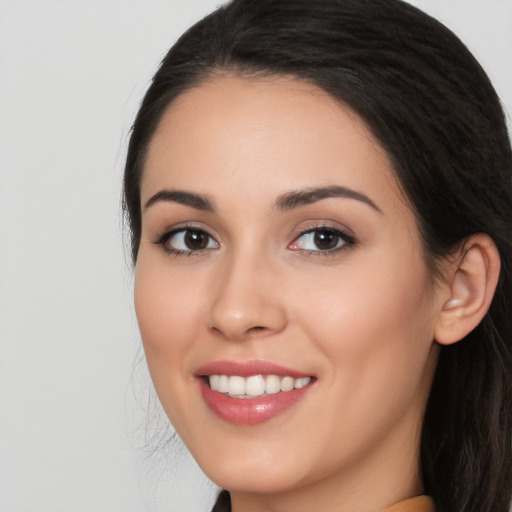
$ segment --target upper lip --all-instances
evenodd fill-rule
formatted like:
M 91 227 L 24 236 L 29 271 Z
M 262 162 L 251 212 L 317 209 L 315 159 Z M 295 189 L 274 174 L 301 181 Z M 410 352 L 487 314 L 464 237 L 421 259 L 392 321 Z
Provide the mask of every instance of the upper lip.
M 311 374 L 306 373 L 264 360 L 249 360 L 245 361 L 225 360 L 217 360 L 205 364 L 196 369 L 193 374 L 202 377 L 210 375 L 234 375 L 243 377 L 247 377 L 255 375 L 269 375 L 290 376 L 294 378 L 310 377 Z

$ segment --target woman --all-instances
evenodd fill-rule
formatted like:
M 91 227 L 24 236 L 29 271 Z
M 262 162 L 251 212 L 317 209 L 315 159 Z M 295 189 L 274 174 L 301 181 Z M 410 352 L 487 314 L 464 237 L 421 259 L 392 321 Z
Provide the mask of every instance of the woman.
M 195 25 L 168 52 L 145 97 L 133 128 L 125 172 L 125 204 L 132 235 L 132 254 L 136 264 L 135 305 L 149 368 L 159 399 L 174 427 L 205 473 L 223 489 L 214 511 L 418 510 L 507 512 L 510 503 L 511 475 L 512 363 L 511 359 L 512 155 L 502 109 L 488 78 L 461 42 L 442 25 L 408 4 L 395 0 L 234 0 Z

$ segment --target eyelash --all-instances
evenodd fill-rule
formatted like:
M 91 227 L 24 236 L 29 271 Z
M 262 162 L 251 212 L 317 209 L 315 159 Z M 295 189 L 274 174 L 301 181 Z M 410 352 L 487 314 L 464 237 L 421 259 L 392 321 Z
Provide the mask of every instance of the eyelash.
M 299 233 L 288 247 L 294 244 L 296 244 L 299 239 L 307 235 L 314 233 L 328 233 L 336 237 L 337 240 L 335 248 L 324 250 L 315 250 L 300 248 L 291 249 L 303 254 L 304 255 L 310 257 L 326 257 L 331 256 L 349 248 L 357 245 L 357 241 L 355 237 L 349 234 L 343 230 L 329 225 L 321 225 L 307 228 Z
M 203 255 L 210 250 L 216 249 L 220 246 L 208 232 L 195 226 L 183 226 L 166 232 L 153 242 L 156 245 L 161 246 L 164 251 L 169 254 L 175 256 L 185 256 L 187 257 Z M 304 236 L 314 233 L 327 233 L 333 235 L 337 239 L 335 248 L 322 250 L 321 249 L 315 250 L 296 247 L 290 249 L 309 257 L 330 256 L 344 250 L 357 245 L 357 240 L 351 235 L 340 229 L 327 225 L 320 225 L 318 226 L 310 227 L 300 232 L 287 247 L 289 248 L 298 242 Z M 206 236 L 208 245 L 213 241 L 215 247 L 210 247 L 206 246 L 204 249 L 190 250 L 176 249 L 167 245 L 171 238 L 181 233 L 186 236 L 187 232 L 199 234 Z
M 181 233 L 185 235 L 188 232 L 202 234 L 208 238 L 208 244 L 213 240 L 218 248 L 219 245 L 212 236 L 208 234 L 206 230 L 192 225 L 188 226 L 186 225 L 166 232 L 153 242 L 156 245 L 161 246 L 166 253 L 175 256 L 184 256 L 189 257 L 202 255 L 213 248 L 206 247 L 205 249 L 193 250 L 176 249 L 167 245 L 167 244 L 171 238 Z

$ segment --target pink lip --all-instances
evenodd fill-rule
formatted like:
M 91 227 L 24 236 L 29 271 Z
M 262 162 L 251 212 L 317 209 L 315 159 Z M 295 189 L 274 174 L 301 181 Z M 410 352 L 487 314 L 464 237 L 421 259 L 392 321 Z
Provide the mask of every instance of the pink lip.
M 203 399 L 211 411 L 221 419 L 231 423 L 243 425 L 254 425 L 268 421 L 284 412 L 298 402 L 311 388 L 316 379 L 306 386 L 300 389 L 247 399 L 239 399 L 211 390 L 204 377 L 208 375 L 235 375 L 246 377 L 253 375 L 269 375 L 290 376 L 294 378 L 307 377 L 311 375 L 265 361 L 250 361 L 246 362 L 226 361 L 216 361 L 202 366 L 195 371 Z
M 218 375 L 235 375 L 245 377 L 253 375 L 269 375 L 290 376 L 294 378 L 298 378 L 311 376 L 311 374 L 304 373 L 296 370 L 279 365 L 266 361 L 259 360 L 243 361 L 220 360 L 208 363 L 200 367 L 194 371 L 195 376 Z

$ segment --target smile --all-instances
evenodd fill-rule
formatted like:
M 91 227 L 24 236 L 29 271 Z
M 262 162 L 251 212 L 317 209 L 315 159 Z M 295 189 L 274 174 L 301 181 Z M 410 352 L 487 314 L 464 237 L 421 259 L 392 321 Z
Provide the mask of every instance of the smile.
M 246 425 L 254 425 L 266 422 L 285 413 L 288 409 L 296 407 L 317 384 L 318 377 L 293 368 L 285 367 L 268 361 L 256 360 L 239 361 L 227 360 L 218 360 L 205 364 L 193 372 L 205 405 L 220 419 L 231 424 Z
M 211 390 L 226 394 L 233 398 L 246 399 L 257 397 L 262 397 L 283 392 L 289 392 L 295 389 L 300 389 L 308 385 L 311 381 L 311 377 L 294 378 L 290 376 L 266 375 L 256 375 L 245 377 L 234 375 L 209 375 L 208 380 Z

